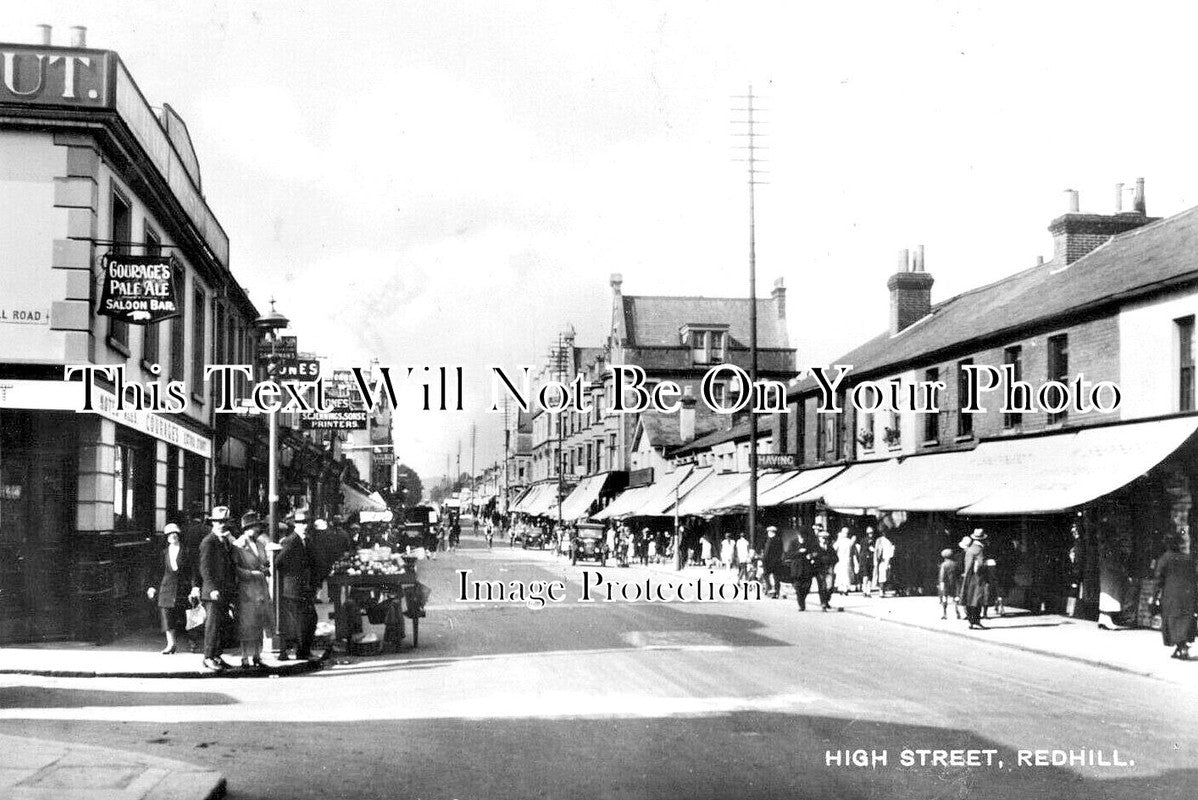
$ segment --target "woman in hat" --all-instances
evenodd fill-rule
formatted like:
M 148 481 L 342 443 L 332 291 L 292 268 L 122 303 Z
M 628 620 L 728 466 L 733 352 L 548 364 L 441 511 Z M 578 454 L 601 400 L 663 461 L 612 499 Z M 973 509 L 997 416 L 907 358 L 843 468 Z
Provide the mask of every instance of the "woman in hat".
M 235 543 L 234 556 L 237 572 L 237 622 L 242 667 L 263 667 L 261 656 L 264 635 L 273 629 L 271 602 L 268 580 L 270 565 L 269 555 L 266 547 L 271 540 L 265 524 L 256 512 L 250 511 L 243 515 L 241 521 L 242 533 Z
M 193 565 L 187 550 L 182 545 L 180 527 L 174 523 L 168 523 L 163 530 L 166 540 L 161 562 L 163 572 L 157 588 L 151 587 L 147 589 L 147 596 L 152 600 L 157 600 L 162 631 L 166 640 L 166 646 L 161 652 L 165 655 L 176 653 L 178 634 L 186 635 L 186 617 L 192 585 Z
M 983 556 L 987 535 L 982 529 L 976 529 L 971 537 L 971 542 L 966 551 L 960 591 L 959 602 L 966 607 L 966 616 L 970 629 L 984 629 L 981 620 L 981 609 L 988 601 L 990 573 Z
M 1167 550 L 1157 560 L 1155 572 L 1162 624 L 1162 633 L 1164 644 L 1176 648 L 1170 657 L 1189 660 L 1189 645 L 1194 641 L 1196 632 L 1195 614 L 1198 610 L 1198 579 L 1194 560 L 1189 551 L 1188 534 L 1183 531 L 1169 536 L 1166 541 Z

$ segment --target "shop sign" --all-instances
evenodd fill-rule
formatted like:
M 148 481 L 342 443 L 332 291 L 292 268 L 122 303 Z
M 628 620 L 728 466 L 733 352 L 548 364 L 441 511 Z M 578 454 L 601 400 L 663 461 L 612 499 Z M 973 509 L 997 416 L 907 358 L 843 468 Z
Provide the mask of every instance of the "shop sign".
M 301 415 L 301 427 L 307 430 L 368 430 L 368 411 L 358 408 L 349 400 L 340 399 L 332 401 L 332 409 L 328 412 L 306 412 Z
M 760 453 L 756 455 L 756 467 L 760 469 L 792 468 L 797 468 L 797 454 L 762 454 Z
M 634 470 L 629 473 L 628 488 L 634 488 L 647 486 L 653 483 L 654 477 L 654 471 L 652 467 Z
M 109 107 L 111 101 L 108 81 L 110 53 L 87 50 L 37 47 L 5 44 L 0 50 L 0 102 L 27 105 L 45 105 L 85 107 Z
M 274 363 L 285 364 L 293 363 L 298 361 L 297 336 L 280 336 L 272 343 L 264 338 L 259 342 L 258 353 L 259 363 L 264 364 Z
M 389 466 L 396 458 L 394 454 L 388 451 L 374 451 L 372 454 L 372 462 L 377 465 L 384 465 Z
M 305 381 L 313 381 L 320 376 L 320 366 L 319 361 L 312 359 L 299 359 L 291 362 L 284 361 L 280 363 L 274 373 L 275 378 Z
M 154 324 L 180 315 L 173 259 L 168 257 L 119 255 L 109 254 L 102 258 L 103 283 L 98 313 L 135 325 Z
M 212 457 L 212 440 L 156 413 L 126 409 L 117 411 L 116 395 L 93 385 L 92 389 L 94 408 L 97 413 L 118 423 L 209 459 Z

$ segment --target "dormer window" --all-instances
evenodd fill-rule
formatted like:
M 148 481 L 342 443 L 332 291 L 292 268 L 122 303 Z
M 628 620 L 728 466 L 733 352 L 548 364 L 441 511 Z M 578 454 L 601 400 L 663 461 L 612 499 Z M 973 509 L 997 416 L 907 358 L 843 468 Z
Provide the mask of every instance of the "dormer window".
M 700 365 L 722 363 L 725 359 L 727 332 L 727 325 L 688 325 L 682 327 L 682 343 L 691 349 L 693 364 Z

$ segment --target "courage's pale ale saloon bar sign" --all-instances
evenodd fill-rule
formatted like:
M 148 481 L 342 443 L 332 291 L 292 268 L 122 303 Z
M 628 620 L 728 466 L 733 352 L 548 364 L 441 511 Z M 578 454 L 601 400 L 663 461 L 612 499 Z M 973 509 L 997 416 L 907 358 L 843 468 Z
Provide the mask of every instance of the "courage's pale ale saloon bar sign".
M 102 259 L 103 281 L 98 313 L 133 324 L 152 324 L 180 315 L 174 276 L 173 260 L 169 257 L 134 256 L 126 255 L 105 255 Z

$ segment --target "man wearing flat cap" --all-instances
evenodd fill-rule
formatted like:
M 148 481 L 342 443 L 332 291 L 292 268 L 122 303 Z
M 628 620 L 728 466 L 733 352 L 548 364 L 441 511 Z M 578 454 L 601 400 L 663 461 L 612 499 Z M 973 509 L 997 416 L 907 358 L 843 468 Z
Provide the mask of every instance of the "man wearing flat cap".
M 232 637 L 231 603 L 236 599 L 237 577 L 230 526 L 230 512 L 228 506 L 215 506 L 208 517 L 211 530 L 200 543 L 199 551 L 200 597 L 205 606 L 206 614 L 204 637 L 204 657 L 203 664 L 205 668 L 218 671 L 227 668 L 221 657 L 222 641 Z
M 317 619 L 315 608 L 315 596 L 322 579 L 319 555 L 308 531 L 309 517 L 307 510 L 302 509 L 295 511 L 293 524 L 294 532 L 283 540 L 276 564 L 281 580 L 281 630 L 282 638 L 279 660 L 290 659 L 289 651 L 294 647 L 296 659 L 310 659 Z

